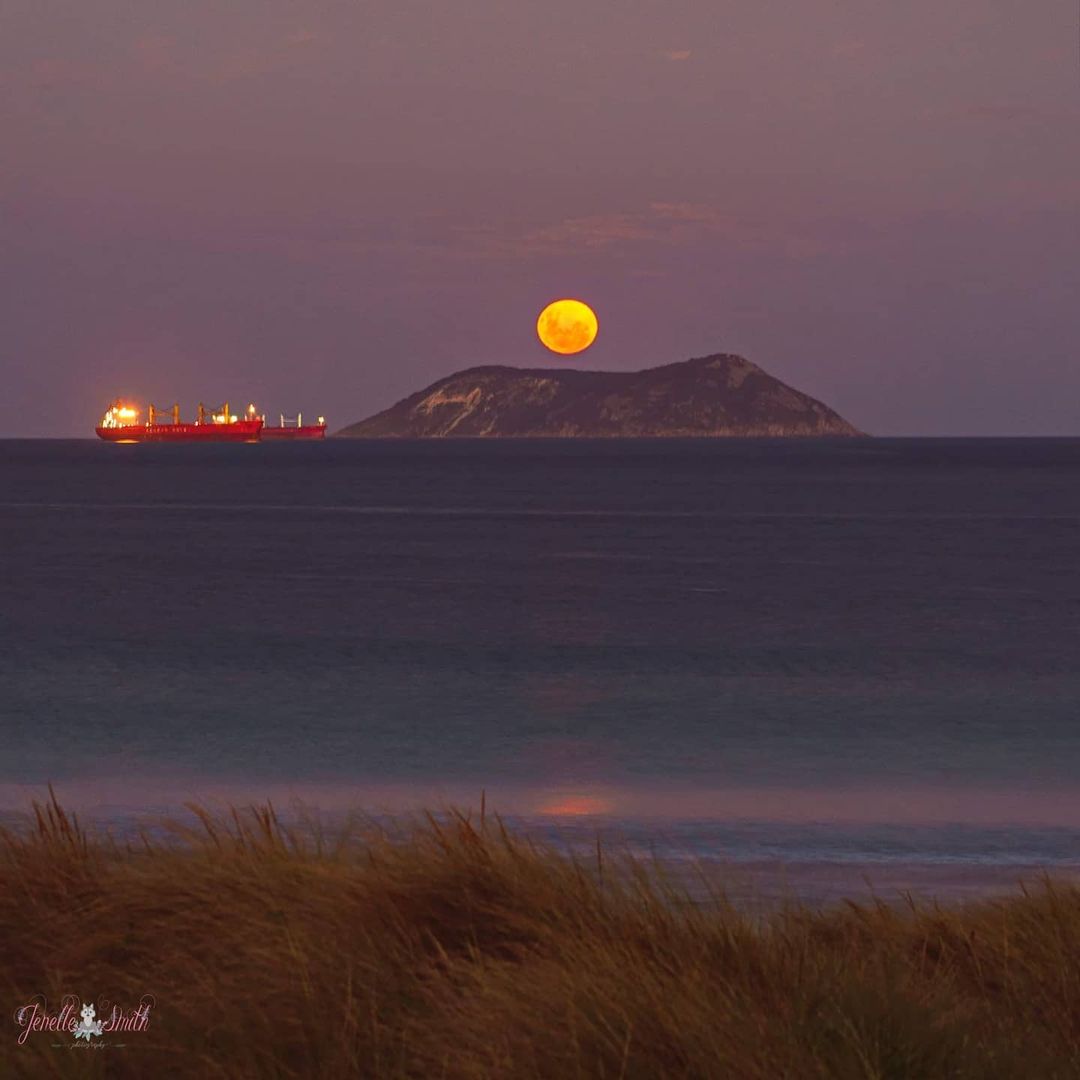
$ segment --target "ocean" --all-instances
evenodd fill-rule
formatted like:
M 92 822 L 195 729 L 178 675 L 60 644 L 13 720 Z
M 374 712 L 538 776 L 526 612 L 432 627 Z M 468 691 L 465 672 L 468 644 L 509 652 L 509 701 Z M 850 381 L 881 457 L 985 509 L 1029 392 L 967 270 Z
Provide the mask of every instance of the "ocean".
M 1004 886 L 1044 868 L 1063 874 L 1080 869 L 1080 559 L 1080 439 L 856 439 L 831 441 L 721 440 L 335 441 L 292 445 L 112 446 L 92 441 L 0 441 L 0 813 L 15 814 L 52 783 L 62 802 L 114 827 L 179 810 L 185 801 L 272 801 L 322 815 L 486 804 L 523 828 L 584 845 L 598 834 L 630 849 L 742 868 L 765 891 L 779 879 L 818 896 L 863 882 L 960 894 Z

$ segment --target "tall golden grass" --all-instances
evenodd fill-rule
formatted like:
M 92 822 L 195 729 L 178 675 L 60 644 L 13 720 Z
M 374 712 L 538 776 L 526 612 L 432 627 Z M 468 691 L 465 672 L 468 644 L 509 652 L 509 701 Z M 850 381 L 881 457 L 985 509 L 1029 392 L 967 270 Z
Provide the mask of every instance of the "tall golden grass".
M 595 856 L 576 862 L 513 836 L 496 819 L 428 818 L 404 833 L 360 828 L 330 836 L 285 828 L 268 806 L 219 819 L 197 809 L 198 829 L 176 829 L 172 840 L 120 844 L 90 837 L 55 802 L 35 807 L 36 825 L 0 839 L 0 994 L 9 1018 L 0 1045 L 0 1075 L 28 1077 L 498 1077 L 971 1078 L 1080 1076 L 1080 890 L 1044 883 L 1036 893 L 962 909 L 853 904 L 826 914 L 792 907 L 752 922 L 722 901 L 691 903 L 652 866 Z M 152 993 L 157 1002 L 147 1031 L 113 1039 L 126 1045 L 70 1050 L 70 1039 L 36 1031 L 20 1046 L 13 1011 L 37 993 L 56 1006 L 64 993 L 131 1004 Z

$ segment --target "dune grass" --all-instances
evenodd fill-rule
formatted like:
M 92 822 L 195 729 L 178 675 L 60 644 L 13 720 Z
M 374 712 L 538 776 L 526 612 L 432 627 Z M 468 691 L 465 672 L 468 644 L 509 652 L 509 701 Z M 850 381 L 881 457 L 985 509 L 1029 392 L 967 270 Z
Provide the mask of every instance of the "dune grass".
M 394 834 L 372 828 L 323 835 L 284 828 L 268 806 L 219 819 L 199 810 L 197 829 L 174 828 L 173 840 L 120 844 L 90 837 L 55 803 L 36 807 L 34 827 L 0 836 L 0 995 L 7 1024 L 0 1042 L 0 1076 L 219 1077 L 680 1077 L 795 1078 L 1080 1077 L 1080 890 L 1046 883 L 1032 894 L 957 910 L 853 904 L 827 913 L 791 908 L 754 923 L 722 902 L 691 903 L 652 866 L 600 857 L 576 862 L 508 834 L 495 818 L 432 817 Z M 13 1010 L 40 993 L 54 1008 L 65 994 L 130 1004 L 151 993 L 156 1000 L 147 1031 L 113 1038 L 126 1045 L 70 1049 L 70 1037 L 35 1031 L 20 1047 Z

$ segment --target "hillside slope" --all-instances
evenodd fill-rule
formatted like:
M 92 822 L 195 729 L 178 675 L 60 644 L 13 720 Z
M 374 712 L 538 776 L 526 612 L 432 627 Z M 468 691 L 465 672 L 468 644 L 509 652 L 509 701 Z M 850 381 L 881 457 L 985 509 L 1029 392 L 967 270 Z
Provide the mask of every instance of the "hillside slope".
M 499 366 L 478 367 L 452 374 L 373 416 L 342 429 L 338 436 L 367 438 L 516 437 L 853 436 L 861 433 L 826 405 L 790 387 L 743 358 L 728 354 L 718 354 L 635 372 L 605 372 L 568 369 L 521 369 Z

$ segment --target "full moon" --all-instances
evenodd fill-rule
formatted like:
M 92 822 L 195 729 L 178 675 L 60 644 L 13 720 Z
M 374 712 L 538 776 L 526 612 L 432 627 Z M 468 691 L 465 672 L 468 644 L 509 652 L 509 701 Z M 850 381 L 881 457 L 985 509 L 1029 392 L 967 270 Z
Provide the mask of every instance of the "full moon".
M 537 322 L 537 333 L 540 340 L 551 351 L 564 355 L 579 353 L 589 347 L 597 336 L 598 322 L 594 311 L 584 302 L 574 299 L 560 299 L 548 304 L 539 315 Z

